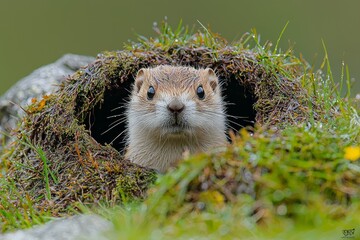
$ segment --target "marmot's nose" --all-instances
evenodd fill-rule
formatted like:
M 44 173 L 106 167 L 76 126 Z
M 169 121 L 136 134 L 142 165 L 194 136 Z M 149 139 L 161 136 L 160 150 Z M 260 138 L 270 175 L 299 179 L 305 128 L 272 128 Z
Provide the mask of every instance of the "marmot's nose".
M 184 110 L 185 106 L 182 102 L 177 99 L 172 100 L 168 105 L 167 108 L 171 113 L 180 113 Z

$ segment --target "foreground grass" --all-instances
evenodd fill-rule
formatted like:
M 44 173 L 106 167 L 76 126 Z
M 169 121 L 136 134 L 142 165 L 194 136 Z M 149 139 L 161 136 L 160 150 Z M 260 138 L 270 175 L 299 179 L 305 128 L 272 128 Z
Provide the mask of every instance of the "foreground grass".
M 353 212 L 349 214 L 346 218 L 339 220 L 330 220 L 323 216 L 319 216 L 316 209 L 307 212 L 309 222 L 287 218 L 279 217 L 265 225 L 256 224 L 254 219 L 244 216 L 243 212 L 247 212 L 247 202 L 242 205 L 228 205 L 223 209 L 212 212 L 192 213 L 180 219 L 172 218 L 162 221 L 158 221 L 158 216 L 150 214 L 145 210 L 141 211 L 137 210 L 123 213 L 124 210 L 117 212 L 117 216 L 114 220 L 116 231 L 106 234 L 111 239 L 327 239 L 342 239 L 344 230 L 356 228 L 356 240 L 359 236 L 357 232 L 359 228 L 359 205 L 352 207 Z M 317 224 L 312 224 L 315 219 Z
M 294 64 L 303 72 L 300 78 L 303 88 L 312 93 L 309 106 L 313 103 L 324 107 L 325 114 L 321 116 L 313 116 L 308 121 L 295 126 L 286 126 L 279 132 L 260 127 L 241 131 L 240 136 L 233 138 L 233 142 L 228 148 L 187 158 L 179 167 L 160 177 L 154 187 L 150 190 L 148 199 L 142 203 L 127 202 L 123 195 L 124 205 L 113 208 L 98 208 L 93 211 L 112 220 L 116 229 L 107 235 L 111 238 L 118 239 L 202 238 L 207 239 L 233 238 L 250 239 L 315 239 L 324 238 L 337 239 L 343 237 L 343 230 L 356 228 L 355 237 L 360 236 L 360 166 L 357 151 L 360 147 L 360 118 L 355 105 L 350 98 L 350 85 L 349 74 L 344 74 L 338 87 L 333 78 L 326 53 L 321 71 L 313 72 L 309 66 L 292 55 L 291 51 L 281 52 L 277 46 L 272 50 L 270 44 L 260 44 L 256 31 L 238 44 L 244 47 L 252 38 L 255 44 L 252 50 L 256 52 L 258 60 L 272 72 L 279 72 L 290 79 L 294 78 Z M 0 226 L 5 231 L 28 227 L 49 221 L 50 212 L 37 210 L 29 199 L 20 197 L 14 185 L 3 177 L 7 167 L 1 165 L 0 190 Z M 186 35 L 181 33 L 181 27 L 173 31 L 166 25 L 159 41 L 164 45 L 170 45 L 175 41 L 187 41 Z M 203 40 L 205 45 L 216 45 L 209 31 Z M 47 183 L 52 174 L 45 167 L 43 175 L 44 182 Z M 44 163 L 48 162 L 41 149 L 34 147 Z M 50 186 L 46 183 L 45 194 L 50 195 Z M 103 203 L 106 207 L 112 203 Z M 345 98 L 340 94 L 345 91 Z M 21 198 L 20 204 L 15 199 Z

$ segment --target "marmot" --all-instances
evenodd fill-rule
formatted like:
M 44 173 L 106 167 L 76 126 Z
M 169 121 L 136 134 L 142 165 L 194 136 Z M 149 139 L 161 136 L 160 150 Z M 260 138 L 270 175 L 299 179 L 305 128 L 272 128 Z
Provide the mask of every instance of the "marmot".
M 201 152 L 226 144 L 226 125 L 224 105 L 218 79 L 214 71 L 210 68 L 202 69 L 197 69 L 190 67 L 185 67 L 163 65 L 153 68 L 144 68 L 139 70 L 136 77 L 126 112 L 127 122 L 127 148 L 126 157 L 132 162 L 145 167 L 151 168 L 163 173 L 181 159 L 185 151 L 192 153 Z

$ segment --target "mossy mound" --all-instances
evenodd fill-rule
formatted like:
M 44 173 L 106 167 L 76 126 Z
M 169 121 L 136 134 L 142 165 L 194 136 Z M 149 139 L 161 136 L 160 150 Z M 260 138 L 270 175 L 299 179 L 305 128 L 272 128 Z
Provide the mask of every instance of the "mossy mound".
M 273 128 L 281 130 L 284 126 L 301 124 L 322 114 L 324 108 L 315 101 L 316 97 L 305 90 L 300 81 L 305 74 L 302 70 L 304 65 L 289 52 L 272 54 L 266 47 L 256 47 L 252 49 L 245 46 L 246 39 L 234 44 L 229 44 L 223 39 L 207 31 L 190 34 L 179 29 L 175 31 L 165 24 L 157 39 L 144 39 L 137 43 L 127 46 L 121 51 L 104 53 L 98 56 L 97 60 L 77 72 L 69 78 L 59 91 L 36 101 L 27 109 L 28 113 L 24 120 L 18 137 L 5 160 L 9 166 L 8 178 L 15 182 L 21 193 L 30 197 L 39 209 L 51 209 L 54 214 L 77 202 L 90 203 L 102 201 L 117 202 L 127 199 L 143 198 L 149 185 L 154 181 L 155 175 L 153 171 L 132 164 L 121 156 L 124 148 L 123 137 L 117 138 L 125 128 L 125 124 L 120 124 L 110 132 L 105 131 L 111 127 L 114 120 L 108 117 L 116 115 L 121 116 L 124 112 L 123 104 L 127 100 L 135 74 L 140 68 L 165 64 L 213 68 L 223 83 L 225 101 L 229 103 L 227 111 L 231 128 L 237 130 L 244 126 L 257 124 L 267 129 Z
M 242 220 L 247 219 L 262 224 L 271 225 L 283 218 L 290 218 L 294 221 L 313 226 L 321 223 L 322 219 L 334 220 L 343 219 L 349 215 L 355 216 L 354 207 L 359 211 L 360 195 L 360 174 L 359 161 L 353 162 L 344 158 L 344 146 L 360 141 L 360 129 L 355 130 L 355 138 L 346 140 L 336 137 L 344 131 L 317 125 L 310 128 L 305 125 L 299 126 L 291 126 L 280 132 L 275 133 L 270 130 L 259 129 L 252 135 L 244 129 L 225 151 L 203 154 L 186 159 L 180 167 L 172 172 L 160 178 L 155 188 L 151 189 L 153 195 L 144 202 L 149 208 L 145 215 L 156 216 L 162 216 L 167 219 L 181 219 L 192 212 L 207 212 L 214 213 L 226 208 L 226 205 L 237 206 L 232 210 L 239 209 L 243 212 Z

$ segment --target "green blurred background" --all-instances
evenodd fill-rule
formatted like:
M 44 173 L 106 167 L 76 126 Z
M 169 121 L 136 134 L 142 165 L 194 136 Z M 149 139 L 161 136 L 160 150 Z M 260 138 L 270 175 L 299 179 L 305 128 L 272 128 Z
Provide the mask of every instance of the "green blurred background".
M 297 56 L 301 55 L 317 68 L 322 61 L 324 53 L 321 41 L 323 39 L 327 47 L 335 79 L 340 79 L 342 60 L 349 66 L 351 79 L 358 82 L 354 85 L 353 94 L 360 91 L 359 79 L 360 75 L 360 13 L 360 0 L 337 1 L 321 0 L 259 0 L 253 1 L 231 0 L 192 0 L 175 1 L 157 0 L 146 1 L 86 0 L 63 0 L 59 1 L 43 0 L 0 0 L 0 94 L 4 92 L 19 79 L 27 75 L 40 66 L 53 62 L 67 52 L 94 56 L 101 51 L 122 49 L 123 43 L 130 39 L 136 39 L 136 33 L 148 36 L 155 36 L 152 27 L 154 21 L 161 22 L 167 15 L 168 22 L 175 27 L 181 18 L 185 24 L 199 26 L 198 20 L 203 24 L 210 27 L 214 32 L 218 32 L 231 42 L 240 38 L 242 34 L 254 28 L 261 34 L 262 41 L 269 40 L 275 43 L 284 25 L 289 21 L 288 27 L 280 43 L 283 50 L 293 45 Z

